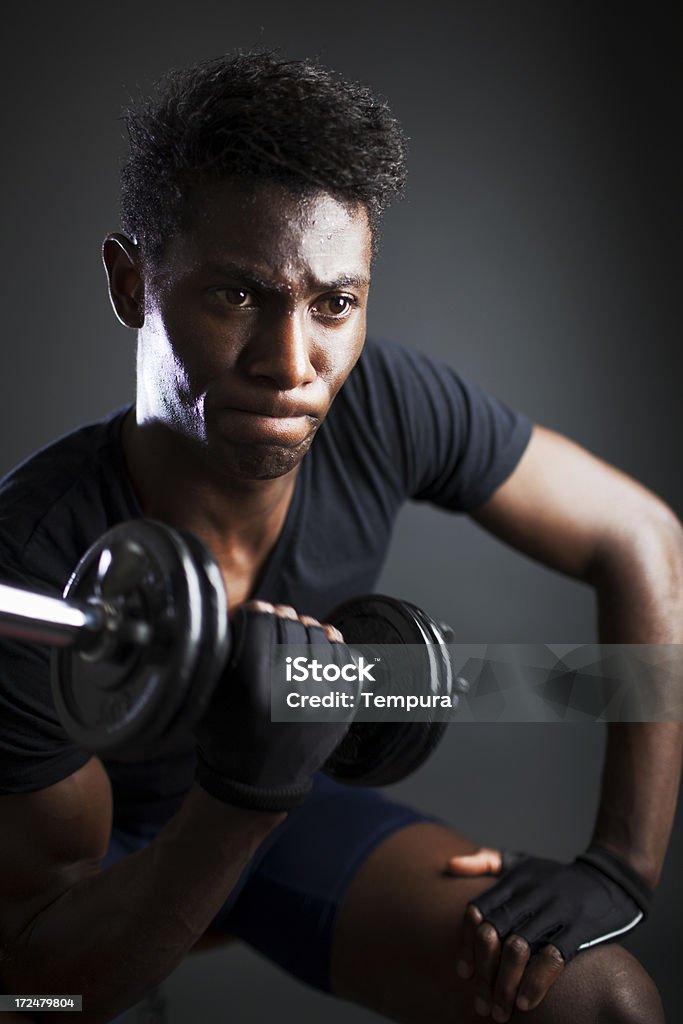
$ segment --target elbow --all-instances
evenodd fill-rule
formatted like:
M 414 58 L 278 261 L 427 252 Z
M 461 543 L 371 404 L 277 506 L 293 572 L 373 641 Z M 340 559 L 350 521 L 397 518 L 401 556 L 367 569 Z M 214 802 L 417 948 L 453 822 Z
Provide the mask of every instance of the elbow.
M 663 581 L 674 587 L 679 594 L 683 589 L 683 524 L 668 506 L 657 500 L 643 517 L 635 532 L 633 543 L 635 551 L 646 564 L 650 564 L 658 571 Z
M 683 525 L 671 508 L 655 496 L 640 497 L 627 508 L 616 510 L 610 525 L 597 540 L 589 575 L 599 579 L 601 575 L 622 571 L 632 571 L 635 564 L 644 568 L 650 567 L 658 572 L 665 572 L 682 583 L 683 561 Z
M 639 502 L 636 513 L 619 519 L 601 540 L 587 581 L 593 585 L 597 593 L 603 642 L 656 643 L 683 643 L 683 526 L 672 510 L 657 498 Z

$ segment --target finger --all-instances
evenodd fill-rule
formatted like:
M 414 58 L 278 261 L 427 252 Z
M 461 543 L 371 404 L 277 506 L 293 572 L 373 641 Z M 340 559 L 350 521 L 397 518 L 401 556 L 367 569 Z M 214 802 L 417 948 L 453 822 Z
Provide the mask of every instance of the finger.
M 474 1007 L 477 1014 L 483 1016 L 488 1016 L 491 1012 L 494 983 L 498 973 L 501 953 L 501 943 L 495 928 L 488 922 L 484 921 L 478 926 L 475 937 L 475 961 L 474 978 L 476 994 Z
M 459 977 L 466 980 L 472 977 L 474 972 L 475 952 L 475 943 L 477 928 L 483 920 L 483 916 L 476 906 L 468 905 L 465 910 L 461 942 L 456 962 L 456 969 Z
M 547 945 L 529 963 L 519 987 L 515 1004 L 518 1009 L 523 1010 L 535 1009 L 542 1001 L 565 967 L 566 963 L 560 951 L 553 945 Z
M 517 993 L 530 957 L 530 948 L 525 939 L 518 935 L 512 934 L 507 936 L 502 945 L 499 970 L 494 984 L 492 1018 L 499 1024 L 504 1024 L 509 1020 L 515 1006 L 515 1001 Z
M 269 614 L 272 614 L 276 607 L 268 601 L 261 601 L 255 600 L 253 601 L 245 601 L 245 603 L 240 606 L 240 611 L 265 611 Z
M 482 847 L 476 853 L 452 857 L 448 862 L 446 869 L 447 874 L 469 877 L 490 874 L 496 875 L 500 873 L 502 866 L 502 855 L 500 850 Z
M 320 622 L 312 616 L 303 614 L 305 615 L 299 615 L 299 619 L 302 624 L 308 626 L 322 628 Z
M 293 607 L 281 604 L 277 604 L 273 606 L 274 613 L 279 617 L 291 619 L 298 619 L 299 617 L 297 613 Z
M 316 627 L 323 630 L 327 638 L 331 642 L 343 642 L 343 636 L 337 628 L 328 623 L 321 624 L 318 620 L 311 616 L 307 615 L 302 615 L 298 617 L 303 625 L 310 627 Z

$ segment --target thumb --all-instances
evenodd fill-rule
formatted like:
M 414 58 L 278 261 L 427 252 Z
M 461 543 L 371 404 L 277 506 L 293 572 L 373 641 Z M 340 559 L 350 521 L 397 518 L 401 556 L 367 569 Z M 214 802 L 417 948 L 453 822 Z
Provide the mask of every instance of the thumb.
M 448 874 L 460 876 L 471 877 L 483 875 L 499 875 L 502 867 L 502 855 L 500 850 L 485 847 L 481 847 L 476 853 L 452 857 L 447 864 L 446 870 Z

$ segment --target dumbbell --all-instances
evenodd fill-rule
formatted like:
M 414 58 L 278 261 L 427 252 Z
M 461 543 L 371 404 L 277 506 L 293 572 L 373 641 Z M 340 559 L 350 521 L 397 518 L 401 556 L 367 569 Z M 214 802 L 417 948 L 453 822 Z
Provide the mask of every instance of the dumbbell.
M 100 755 L 148 756 L 168 752 L 202 719 L 229 655 L 230 641 L 227 598 L 220 570 L 211 553 L 194 535 L 148 519 L 125 521 L 107 532 L 87 550 L 70 577 L 62 599 L 0 584 L 0 633 L 51 645 L 51 684 L 56 709 L 67 734 L 84 750 Z M 427 693 L 450 693 L 451 673 L 445 630 L 414 605 L 377 594 L 346 601 L 324 618 L 339 628 L 348 644 L 408 644 L 420 647 L 420 684 Z M 377 785 L 395 783 L 421 765 L 438 743 L 446 727 L 443 721 L 355 722 L 324 767 L 328 775 L 352 784 Z

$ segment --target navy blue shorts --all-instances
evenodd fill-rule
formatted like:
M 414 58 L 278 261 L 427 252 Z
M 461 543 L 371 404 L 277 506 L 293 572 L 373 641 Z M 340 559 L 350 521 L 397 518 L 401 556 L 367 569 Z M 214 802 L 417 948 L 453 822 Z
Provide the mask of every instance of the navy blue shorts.
M 211 925 L 239 938 L 300 980 L 324 992 L 330 992 L 329 973 L 331 944 L 336 917 L 349 885 L 371 851 L 390 834 L 415 822 L 436 820 L 390 800 L 374 790 L 341 785 L 322 775 L 317 775 L 311 795 L 288 815 L 287 819 L 269 835 L 245 869 L 227 901 Z M 103 868 L 148 844 L 159 827 L 128 832 L 115 828 Z

